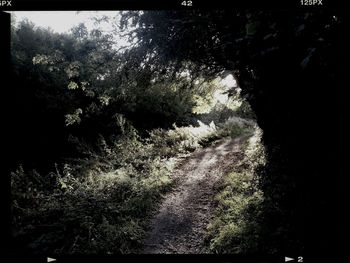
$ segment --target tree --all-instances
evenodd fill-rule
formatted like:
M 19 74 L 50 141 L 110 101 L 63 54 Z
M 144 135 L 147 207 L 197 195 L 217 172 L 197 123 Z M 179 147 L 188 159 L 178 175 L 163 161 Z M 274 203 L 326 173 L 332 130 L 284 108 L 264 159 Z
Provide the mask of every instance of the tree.
M 195 85 L 192 80 L 177 74 L 172 81 L 166 73 L 169 69 L 162 67 L 156 67 L 156 56 L 147 54 L 138 50 L 132 50 L 121 52 L 112 48 L 113 43 L 111 34 L 96 34 L 96 30 L 86 32 L 86 27 L 82 24 L 72 30 L 73 34 L 57 34 L 47 29 L 37 28 L 31 22 L 23 21 L 17 27 L 13 26 L 12 31 L 12 56 L 16 111 L 14 115 L 18 140 L 15 147 L 21 149 L 18 153 L 17 163 L 25 162 L 25 165 L 33 168 L 45 163 L 51 167 L 55 161 L 59 161 L 62 157 L 71 157 L 78 154 L 74 146 L 70 144 L 69 139 L 73 136 L 85 141 L 91 145 L 95 144 L 100 135 L 108 138 L 122 135 L 122 129 L 116 120 L 116 116 L 123 116 L 145 135 L 149 129 L 160 127 L 167 128 L 176 123 L 180 125 L 188 123 L 193 115 L 192 110 L 195 104 L 195 95 L 204 96 L 211 90 L 203 91 L 200 85 Z M 26 134 L 20 135 L 22 130 L 28 130 Z
M 335 143 L 324 138 L 339 138 L 339 101 L 344 78 L 342 64 L 342 56 L 344 49 L 342 37 L 344 33 L 342 12 L 338 10 L 296 11 L 216 10 L 212 11 L 192 10 L 190 11 L 132 11 L 123 14 L 121 28 L 136 27 L 129 35 L 138 40 L 138 51 L 144 54 L 156 54 L 157 59 L 152 62 L 167 67 L 172 71 L 182 71 L 184 63 L 192 62 L 191 71 L 212 77 L 227 70 L 233 71 L 242 91 L 256 114 L 258 123 L 264 132 L 264 141 L 267 148 L 268 166 L 261 174 L 261 182 L 265 197 L 265 224 L 266 234 L 262 233 L 262 249 L 269 251 L 274 248 L 281 252 L 294 251 L 301 251 L 313 252 L 331 247 L 330 240 L 335 238 L 330 229 L 326 231 L 327 240 L 321 237 L 320 228 L 328 222 L 337 223 L 329 216 L 320 220 L 318 216 L 323 210 L 321 202 L 332 204 L 337 193 L 327 186 L 328 175 L 333 173 L 335 162 L 334 156 L 339 156 L 339 140 Z M 337 128 L 332 125 L 325 125 L 323 120 L 336 118 Z M 313 241 L 316 235 L 324 243 L 310 244 L 311 235 Z M 331 192 L 332 196 L 328 198 L 321 198 L 320 193 Z M 328 156 L 324 153 L 325 149 L 335 155 Z M 330 93 L 330 86 L 336 91 Z M 328 101 L 330 106 L 324 107 Z
M 100 113 L 99 109 L 104 106 L 100 98 L 104 96 L 104 90 L 98 78 L 101 74 L 105 74 L 107 65 L 113 60 L 113 53 L 108 48 L 111 42 L 106 38 L 99 37 L 89 38 L 84 32 L 84 38 L 76 39 L 72 34 L 57 34 L 48 29 L 36 28 L 31 22 L 23 21 L 16 27 L 12 25 L 12 62 L 13 86 L 15 96 L 14 100 L 15 110 L 12 117 L 16 119 L 14 147 L 19 148 L 16 163 L 23 163 L 31 167 L 37 167 L 38 163 L 52 165 L 52 161 L 58 161 L 62 156 L 77 153 L 67 141 L 70 134 L 92 140 L 96 139 L 96 134 L 102 133 L 106 125 L 96 125 L 97 117 Z M 82 128 L 74 124 L 74 120 L 80 120 L 81 116 L 84 120 Z M 84 31 L 85 26 L 82 23 L 76 31 L 80 34 Z M 89 125 L 91 129 L 86 129 L 85 125 Z

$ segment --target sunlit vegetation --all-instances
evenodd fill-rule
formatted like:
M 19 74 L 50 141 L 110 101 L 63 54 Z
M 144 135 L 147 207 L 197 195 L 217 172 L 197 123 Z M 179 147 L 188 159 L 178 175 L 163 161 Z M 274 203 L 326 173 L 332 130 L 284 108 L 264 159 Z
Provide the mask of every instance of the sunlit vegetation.
M 262 215 L 259 219 L 261 225 L 259 253 L 299 254 L 308 253 L 319 256 L 319 251 L 329 251 L 329 247 L 337 249 L 341 242 L 336 245 L 335 240 L 341 240 L 336 233 L 343 233 L 339 218 L 334 216 L 336 209 L 343 210 L 343 205 L 339 203 L 339 189 L 342 189 L 342 174 L 339 162 L 342 149 L 342 109 L 346 76 L 343 66 L 347 64 L 344 54 L 346 47 L 345 34 L 345 13 L 343 9 L 283 9 L 251 9 L 232 8 L 212 10 L 193 9 L 189 10 L 146 11 L 142 13 L 135 11 L 127 12 L 123 15 L 126 28 L 129 24 L 137 27 L 133 31 L 139 42 L 140 51 L 151 50 L 159 56 L 158 63 L 169 66 L 178 65 L 191 61 L 190 70 L 199 74 L 214 77 L 226 71 L 232 71 L 241 90 L 241 95 L 253 110 L 258 124 L 263 131 L 262 141 L 266 148 L 266 166 L 258 171 L 260 188 L 265 196 L 261 201 Z M 225 242 L 211 243 L 219 251 L 242 251 L 234 245 L 239 241 L 229 238 L 224 248 L 220 247 Z M 232 232 L 241 233 L 242 228 L 233 221 Z M 324 125 L 326 119 L 334 120 L 337 125 Z M 336 176 L 332 181 L 337 187 L 330 186 L 329 174 Z M 239 111 L 247 116 L 251 114 L 242 107 Z M 230 95 L 235 97 L 235 89 L 230 89 Z M 255 247 L 253 240 L 247 247 Z M 228 244 L 233 240 L 232 247 Z M 334 231 L 335 224 L 338 230 Z
M 33 122 L 28 134 L 22 141 L 25 147 L 11 176 L 13 228 L 14 244 L 22 249 L 36 253 L 72 254 L 99 253 L 136 253 L 141 247 L 150 215 L 157 207 L 163 196 L 173 185 L 171 173 L 180 160 L 196 149 L 204 147 L 224 137 L 234 137 L 251 132 L 255 124 L 253 115 L 249 115 L 249 119 L 244 119 L 251 110 L 244 107 L 244 101 L 237 93 L 235 97 L 228 97 L 226 84 L 218 78 L 208 79 L 198 76 L 194 81 L 188 72 L 173 77 L 160 75 L 133 53 L 119 53 L 110 48 L 109 38 L 95 32 L 87 32 L 83 25 L 73 29 L 71 34 L 57 34 L 45 29 L 37 28 L 29 22 L 24 21 L 12 28 L 12 57 L 19 95 L 17 100 L 25 102 L 18 106 L 18 113 L 23 122 L 16 124 L 22 129 L 29 121 Z M 142 67 L 135 67 L 141 61 Z
M 155 144 L 156 138 L 146 143 L 142 143 L 135 134 L 129 133 L 113 145 L 107 145 L 102 137 L 99 152 L 90 152 L 88 157 L 84 159 L 76 159 L 70 163 L 66 163 L 49 174 L 40 174 L 35 171 L 25 173 L 21 167 L 12 174 L 12 185 L 14 221 L 17 230 L 15 234 L 28 243 L 31 249 L 41 252 L 62 253 L 127 253 L 136 248 L 143 239 L 145 219 L 155 203 L 161 195 L 171 184 L 171 179 L 169 175 L 175 163 L 173 159 L 165 154 L 164 146 Z M 174 156 L 177 152 L 172 152 Z
M 59 34 L 26 21 L 11 25 L 12 84 L 11 145 L 16 155 L 11 164 L 12 220 L 13 246 L 18 251 L 48 254 L 127 253 L 140 252 L 150 218 L 164 198 L 175 186 L 172 175 L 182 160 L 196 151 L 215 145 L 220 139 L 245 138 L 246 142 L 242 147 L 242 158 L 221 179 L 215 196 L 216 208 L 207 230 L 206 244 L 212 253 L 283 253 L 296 250 L 298 255 L 310 248 L 305 246 L 308 236 L 318 237 L 315 251 L 323 250 L 335 240 L 333 227 L 342 232 L 332 212 L 337 201 L 337 187 L 330 187 L 329 175 L 336 176 L 340 150 L 338 136 L 341 128 L 338 103 L 343 74 L 339 61 L 343 59 L 342 49 L 343 15 L 332 10 L 265 11 L 251 10 L 193 10 L 183 11 L 127 11 L 118 13 L 120 19 L 102 18 L 103 22 L 110 23 L 113 28 L 110 32 L 103 32 L 97 28 L 89 32 L 83 23 L 73 28 L 70 33 Z M 130 40 L 129 46 L 116 50 L 117 35 L 123 35 Z M 325 120 L 333 120 L 335 125 L 325 125 Z M 305 214 L 311 218 L 305 223 Z
M 86 154 L 84 159 L 75 159 L 68 163 L 56 165 L 56 169 L 48 174 L 40 174 L 35 170 L 25 172 L 21 166 L 12 174 L 13 217 L 15 230 L 14 235 L 22 242 L 28 243 L 30 249 L 44 253 L 128 253 L 137 251 L 142 244 L 149 214 L 155 209 L 162 196 L 172 185 L 171 172 L 178 161 L 192 151 L 207 144 L 208 140 L 214 136 L 216 140 L 225 136 L 235 137 L 244 133 L 245 129 L 252 130 L 252 124 L 229 120 L 221 128 L 199 122 L 199 126 L 175 127 L 171 129 L 155 129 L 151 131 L 147 139 L 141 139 L 133 128 L 126 129 L 124 135 L 112 145 L 108 145 L 104 139 L 100 137 L 97 151 L 77 141 L 77 147 Z
M 244 157 L 239 163 L 235 164 L 233 170 L 224 177 L 219 187 L 217 196 L 215 198 L 218 204 L 218 207 L 212 220 L 208 228 L 208 243 L 212 252 L 217 253 L 238 253 L 242 254 L 257 253 L 261 250 L 261 242 L 262 220 L 263 215 L 262 210 L 262 203 L 264 195 L 259 186 L 259 178 L 258 169 L 265 165 L 264 147 L 261 141 L 262 131 L 256 126 L 254 130 L 254 135 L 245 142 L 243 151 Z

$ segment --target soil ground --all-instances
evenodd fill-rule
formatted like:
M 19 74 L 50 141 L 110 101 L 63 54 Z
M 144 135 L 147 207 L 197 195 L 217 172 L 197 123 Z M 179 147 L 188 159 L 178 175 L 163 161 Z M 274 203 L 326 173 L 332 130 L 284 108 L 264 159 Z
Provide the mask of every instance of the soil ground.
M 214 198 L 217 191 L 216 187 L 222 176 L 231 170 L 233 165 L 243 158 L 242 147 L 243 142 L 247 139 L 247 136 L 241 136 L 235 139 L 225 138 L 219 141 L 214 145 L 209 147 L 197 150 L 181 162 L 173 172 L 172 176 L 176 183 L 174 187 L 165 197 L 158 211 L 151 220 L 150 225 L 150 230 L 144 243 L 144 248 L 143 253 L 148 254 L 199 254 L 210 253 L 205 245 L 205 237 L 206 229 L 215 209 L 215 202 Z

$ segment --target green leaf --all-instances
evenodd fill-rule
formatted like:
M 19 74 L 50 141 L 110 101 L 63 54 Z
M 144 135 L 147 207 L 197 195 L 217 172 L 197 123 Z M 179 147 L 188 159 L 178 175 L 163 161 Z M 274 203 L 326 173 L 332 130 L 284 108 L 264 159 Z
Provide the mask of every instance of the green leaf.
M 72 81 L 70 83 L 69 81 L 68 88 L 69 89 L 77 89 L 79 87 L 77 83 Z

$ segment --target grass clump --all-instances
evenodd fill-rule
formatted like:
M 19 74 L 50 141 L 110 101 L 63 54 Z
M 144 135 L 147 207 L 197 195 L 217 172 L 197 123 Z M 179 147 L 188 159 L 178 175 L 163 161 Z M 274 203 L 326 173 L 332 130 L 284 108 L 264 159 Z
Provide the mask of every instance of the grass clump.
M 259 188 L 259 181 L 256 172 L 259 166 L 264 165 L 265 160 L 263 147 L 260 141 L 261 137 L 261 131 L 256 127 L 254 134 L 247 142 L 244 151 L 244 157 L 241 162 L 236 165 L 232 171 L 225 176 L 218 189 L 218 193 L 215 198 L 217 206 L 214 216 L 208 227 L 207 236 L 208 246 L 213 253 L 251 253 L 259 251 L 258 244 L 260 244 L 260 221 L 262 218 L 262 209 L 261 205 L 264 199 L 263 193 Z

